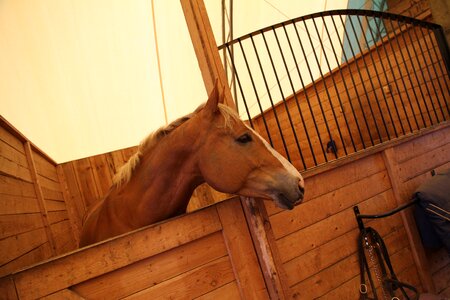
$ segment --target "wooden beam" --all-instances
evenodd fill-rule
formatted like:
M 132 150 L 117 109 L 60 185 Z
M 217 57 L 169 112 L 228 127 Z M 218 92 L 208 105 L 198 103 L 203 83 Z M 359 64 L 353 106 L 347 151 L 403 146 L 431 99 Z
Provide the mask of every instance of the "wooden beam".
M 426 292 L 434 293 L 435 289 L 430 270 L 429 265 L 417 228 L 416 224 L 411 211 L 402 210 L 400 213 L 407 235 L 413 256 L 420 279 Z M 382 154 L 391 183 L 394 195 L 397 205 L 403 204 L 410 199 L 404 199 L 400 179 L 401 178 L 397 163 L 396 164 L 393 147 L 384 150 Z
M 27 158 L 30 171 L 38 203 L 42 218 L 42 220 L 47 237 L 49 243 L 51 248 L 52 255 L 56 255 L 56 250 L 55 243 L 52 231 L 51 232 L 50 224 L 48 220 L 48 213 L 45 205 L 45 201 L 42 190 L 41 185 L 37 173 L 35 162 L 33 157 L 33 153 L 30 142 L 26 141 L 24 145 L 25 153 Z
M 248 224 L 263 273 L 270 297 L 270 299 L 288 299 L 288 286 L 285 286 L 287 282 L 286 274 L 281 260 L 278 253 L 278 249 L 268 216 L 262 199 L 257 200 L 253 198 L 241 197 L 241 199 Z
M 212 91 L 216 79 L 219 79 L 219 86 L 224 87 L 224 104 L 236 109 L 234 101 L 233 101 L 224 70 L 220 57 L 215 39 L 203 0 L 181 0 L 181 3 L 193 45 L 197 58 L 205 86 L 208 94 Z

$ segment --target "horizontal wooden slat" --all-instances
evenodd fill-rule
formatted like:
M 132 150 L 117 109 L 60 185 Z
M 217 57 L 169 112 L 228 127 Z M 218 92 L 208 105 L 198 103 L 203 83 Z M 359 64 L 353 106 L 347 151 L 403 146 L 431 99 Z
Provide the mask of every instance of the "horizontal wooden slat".
M 302 204 L 299 208 L 291 211 L 284 211 L 275 215 L 270 218 L 275 237 L 277 239 L 289 234 L 328 217 L 352 206 L 357 203 L 375 196 L 386 191 L 391 188 L 389 180 L 386 170 L 372 175 L 328 193 Z
M 307 227 L 300 231 L 295 232 L 278 240 L 277 242 L 281 258 L 284 263 L 327 242 L 357 227 L 357 225 L 352 208 L 348 208 L 320 222 Z M 369 214 L 383 212 L 392 209 L 396 206 L 391 190 L 385 192 L 358 204 L 361 212 Z
M 383 170 L 385 170 L 384 162 L 379 154 L 375 154 L 344 165 L 338 168 L 322 173 L 318 176 L 305 177 L 305 203 L 309 199 L 313 199 L 322 195 L 332 192 L 352 183 L 358 181 Z M 279 208 L 275 207 L 274 202 L 265 202 L 267 211 L 270 216 L 278 212 L 283 211 Z
M 19 178 L 26 181 L 31 181 L 31 177 L 25 154 L 24 153 L 20 151 L 0 140 L 0 172 L 11 176 Z
M 44 297 L 40 299 L 43 300 L 58 300 L 62 299 L 67 300 L 79 300 L 86 299 L 69 289 L 65 289 Z
M 41 228 L 44 226 L 41 215 L 40 213 L 33 213 L 31 214 L 24 214 L 4 215 L 0 215 L 0 239 L 4 239 L 4 238 L 16 235 L 36 229 Z
M 26 299 L 33 299 L 47 295 L 68 287 L 117 269 L 146 258 L 168 250 L 217 231 L 221 229 L 215 208 L 210 208 L 183 216 L 183 228 L 178 225 L 177 219 L 138 230 L 130 234 L 101 243 L 56 259 L 15 275 L 15 282 L 21 298 Z
M 240 296 L 238 287 L 236 281 L 233 281 L 229 283 L 210 292 L 199 297 L 194 299 L 201 300 L 231 300 L 240 299 Z
M 23 233 L 16 236 L 10 237 L 0 240 L 0 249 L 3 249 L 0 253 L 0 267 L 23 255 L 39 246 L 43 244 L 47 241 L 45 230 L 42 228 L 38 229 L 34 230 Z
M 52 251 L 49 243 L 45 241 L 45 243 L 37 247 L 4 265 L 0 269 L 0 277 L 7 275 L 25 267 L 30 266 L 38 262 L 41 262 L 51 257 L 52 255 Z
M 123 299 L 165 299 L 194 298 L 200 296 L 228 283 L 232 282 L 234 279 L 233 269 L 227 256 L 199 267 L 193 270 L 170 279 L 158 285 L 151 287 Z
M 26 197 L 36 197 L 34 186 L 32 183 L 26 182 L 21 180 L 6 176 L 0 174 L 0 194 L 11 195 L 21 196 Z
M 60 222 L 65 220 L 69 220 L 69 218 L 68 214 L 66 210 L 62 210 L 64 211 L 49 211 L 48 214 L 48 220 L 50 224 L 52 224 Z
M 9 145 L 21 153 L 24 154 L 23 141 L 16 136 L 9 131 L 13 131 L 13 129 L 9 127 L 9 123 L 5 124 L 3 117 L 0 122 L 0 140 Z
M 351 255 L 357 252 L 357 242 L 359 235 L 359 229 L 355 229 L 347 233 L 300 256 L 286 263 L 285 268 L 290 286 L 305 279 Z M 373 227 L 384 237 L 389 234 L 391 234 L 390 239 L 395 238 L 396 240 L 400 239 L 406 242 L 406 237 L 400 216 L 395 216 L 385 220 L 378 220 L 367 225 Z
M 56 165 L 48 160 L 40 154 L 33 150 L 32 152 L 33 158 L 35 165 L 37 174 L 38 174 L 52 181 L 57 182 L 59 181 L 56 170 Z
M 40 212 L 38 203 L 36 198 L 23 197 L 15 195 L 15 196 L 0 194 L 0 215 L 17 214 L 21 214 L 38 213 Z
M 72 289 L 81 295 L 87 298 L 121 298 L 132 294 L 161 283 L 169 279 L 179 275 L 211 261 L 226 256 L 227 252 L 221 233 L 219 232 L 213 234 L 191 242 L 181 246 L 143 260 L 136 263 L 76 285 Z M 122 284 L 125 280 L 129 283 L 125 286 Z

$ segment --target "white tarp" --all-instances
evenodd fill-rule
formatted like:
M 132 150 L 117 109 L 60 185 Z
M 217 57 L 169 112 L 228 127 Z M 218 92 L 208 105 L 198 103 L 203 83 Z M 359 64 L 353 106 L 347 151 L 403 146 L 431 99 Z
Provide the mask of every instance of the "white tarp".
M 152 0 L 49 0 L 31 1 L 2 0 L 0 6 L 0 113 L 34 143 L 59 163 L 136 145 L 150 132 L 166 122 L 164 108 L 166 108 L 168 122 L 191 111 L 206 99 L 206 94 L 179 0 L 155 0 L 152 6 Z M 234 1 L 234 36 L 236 37 L 269 25 L 299 16 L 330 9 L 346 8 L 347 1 L 249 0 L 245 1 Z M 205 0 L 217 43 L 221 44 L 221 0 Z M 154 15 L 161 70 L 159 76 L 152 14 Z M 160 81 L 164 92 L 163 101 Z

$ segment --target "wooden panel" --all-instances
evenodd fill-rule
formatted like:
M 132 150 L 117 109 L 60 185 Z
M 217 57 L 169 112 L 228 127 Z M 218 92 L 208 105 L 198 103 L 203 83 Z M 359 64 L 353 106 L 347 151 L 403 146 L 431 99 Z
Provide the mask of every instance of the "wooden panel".
M 183 226 L 179 226 L 178 222 L 167 222 L 144 229 L 138 230 L 121 238 L 116 238 L 92 247 L 63 256 L 24 272 L 15 275 L 15 283 L 20 297 L 24 299 L 32 299 L 47 295 L 97 276 L 117 269 L 151 256 L 168 250 L 217 231 L 221 228 L 215 209 L 211 208 L 187 215 L 183 217 Z M 150 238 L 153 243 L 148 243 Z
M 25 267 L 30 266 L 39 262 L 41 262 L 53 256 L 52 251 L 49 243 L 47 242 L 35 248 L 33 248 L 24 254 L 20 253 L 18 257 L 6 264 L 1 266 L 0 273 L 0 277 L 5 276 L 16 271 Z
M 232 300 L 239 299 L 240 297 L 239 290 L 236 281 L 233 281 L 213 291 L 196 298 L 198 300 Z
M 204 264 L 214 261 L 227 255 L 227 251 L 221 233 L 218 232 L 213 234 L 149 258 L 128 266 L 87 281 L 73 287 L 72 289 L 84 297 L 89 298 L 120 298 L 128 296 L 145 289 L 161 283 Z M 130 284 L 124 286 L 121 284 L 124 280 Z
M 223 228 L 223 232 L 226 246 L 228 250 L 240 291 L 240 294 L 246 299 L 268 299 L 268 292 L 265 286 L 264 280 L 259 268 L 258 261 L 251 239 L 239 199 L 233 199 L 233 200 L 222 202 L 216 205 Z
M 180 275 L 172 278 L 158 285 L 151 287 L 125 298 L 126 299 L 165 299 L 170 298 L 175 299 L 184 298 L 191 299 L 200 296 L 213 290 L 218 286 L 224 285 L 233 281 L 233 269 L 228 258 L 229 257 L 223 257 Z

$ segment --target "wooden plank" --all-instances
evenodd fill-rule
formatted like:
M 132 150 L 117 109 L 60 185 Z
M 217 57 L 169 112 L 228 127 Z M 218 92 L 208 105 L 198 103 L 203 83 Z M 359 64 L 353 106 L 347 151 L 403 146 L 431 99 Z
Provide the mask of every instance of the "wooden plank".
M 72 207 L 67 211 L 71 212 L 71 220 L 74 220 L 80 230 L 83 219 L 87 206 L 79 185 L 76 173 L 72 161 L 61 165 L 62 172 L 61 177 L 65 183 L 67 188 L 68 193 L 70 197 L 66 198 L 67 207 Z
M 206 209 L 178 218 L 137 230 L 133 232 L 71 253 L 54 259 L 44 264 L 39 265 L 14 275 L 17 290 L 21 299 L 33 299 L 45 296 L 79 283 L 160 253 L 166 251 L 220 230 L 221 226 L 215 208 Z
M 72 289 L 84 297 L 98 299 L 113 298 L 118 299 L 128 296 L 145 289 L 162 283 L 174 277 L 187 272 L 197 267 L 210 262 L 227 255 L 222 235 L 219 231 L 181 246 L 151 257 L 117 270 L 92 279 L 74 286 Z M 122 283 L 125 281 L 129 283 L 125 287 Z
M 74 199 L 70 195 L 63 169 L 61 165 L 58 164 L 57 171 L 63 194 L 64 202 L 66 203 L 66 207 L 68 218 L 70 221 L 76 245 L 79 245 L 79 240 L 81 233 L 82 226 L 81 221 L 81 217 L 78 212 L 75 204 L 73 203 Z M 82 206 L 82 203 L 78 204 Z
M 426 291 L 434 292 L 435 290 L 429 269 L 429 264 L 427 260 L 414 218 L 410 212 L 404 210 L 400 212 L 407 234 L 413 254 L 414 260 L 417 267 L 422 284 Z M 405 202 L 402 196 L 401 176 L 399 167 L 394 159 L 394 148 L 388 148 L 383 152 L 383 156 L 392 186 L 395 200 L 398 206 Z
M 8 195 L 0 194 L 0 215 L 28 214 L 33 213 L 38 213 L 40 212 L 38 203 L 36 198 L 23 197 L 15 195 Z
M 26 142 L 24 146 L 28 162 L 30 169 L 34 187 L 38 202 L 41 214 L 42 220 L 47 237 L 47 239 L 52 249 L 52 254 L 56 254 L 54 238 L 50 229 L 49 224 L 47 217 L 48 212 L 47 211 L 40 183 L 36 169 L 32 153 L 31 144 L 30 142 Z
M 26 158 L 25 154 L 23 152 L 23 145 L 22 148 L 22 152 L 16 149 L 10 145 L 0 140 L 0 172 L 26 181 L 31 181 L 31 177 Z
M 69 220 L 69 217 L 67 211 L 63 210 L 64 211 L 49 211 L 48 215 L 48 219 L 50 224 L 58 223 L 62 221 Z
M 36 213 L 30 214 L 0 215 L 0 239 L 16 235 L 21 233 L 26 232 L 40 228 L 44 227 L 42 220 L 40 212 Z
M 286 262 L 332 240 L 337 237 L 342 235 L 354 229 L 357 225 L 352 208 L 349 208 L 328 218 L 282 238 L 277 241 L 282 262 Z M 372 214 L 387 211 L 396 207 L 395 200 L 391 191 L 389 191 L 371 198 L 360 203 L 354 203 L 359 206 L 361 212 L 367 214 Z
M 228 87 L 226 76 L 219 54 L 217 50 L 217 46 L 205 6 L 202 0 L 181 0 L 181 3 L 193 45 L 195 51 L 206 90 L 208 94 L 212 91 L 216 80 L 219 80 L 219 88 L 224 87 L 224 102 L 226 105 L 235 109 L 235 105 L 229 88 Z
M 33 150 L 32 155 L 33 153 L 33 159 L 35 163 L 36 169 L 37 174 L 38 174 L 45 178 L 55 182 L 58 182 L 58 178 L 56 170 L 56 165 L 52 162 L 48 160 L 46 156 L 45 157 L 43 156 L 39 153 Z
M 264 277 L 268 291 L 270 299 L 286 299 L 288 287 L 285 285 L 286 279 L 285 272 L 281 265 L 281 261 L 276 244 L 274 235 L 271 229 L 269 218 L 265 209 L 264 205 L 260 199 L 257 200 L 253 198 L 241 197 L 241 202 L 243 202 L 244 213 L 247 220 L 250 231 Z
M 294 285 L 291 289 L 293 298 L 304 299 L 309 299 L 318 298 L 335 289 L 336 289 L 359 273 L 359 265 L 358 256 L 355 254 L 346 258 L 301 282 L 301 283 Z M 397 252 L 392 251 L 390 256 L 395 271 L 403 268 L 398 264 L 403 264 L 412 265 L 412 260 L 408 248 L 402 248 Z M 354 294 L 357 295 L 357 289 Z
M 3 277 L 5 278 L 0 278 L 0 299 L 4 299 L 13 300 L 18 299 L 13 280 L 9 277 Z
M 206 264 L 156 285 L 124 298 L 125 299 L 181 299 L 179 298 L 191 299 L 202 295 L 233 281 L 234 279 L 233 269 L 228 256 L 216 260 Z
M 90 163 L 89 159 L 82 159 L 73 162 L 75 171 L 77 177 L 78 185 L 85 201 L 86 208 L 88 209 L 97 202 L 100 198 L 100 194 L 96 186 L 91 164 Z
M 95 183 L 99 192 L 99 195 L 103 198 L 109 190 L 112 185 L 112 181 L 113 173 L 108 163 L 105 155 L 98 155 L 90 158 L 89 159 L 92 167 Z
M 62 290 L 57 292 L 53 294 L 46 296 L 40 299 L 47 300 L 80 300 L 85 299 L 73 291 L 69 289 L 64 289 Z
M 51 200 L 45 200 L 45 204 L 47 209 L 47 213 L 53 211 L 66 211 L 66 205 L 64 202 Z
M 314 176 L 305 176 L 305 203 L 311 199 L 327 194 L 345 186 L 379 172 L 385 169 L 381 155 L 375 154 L 346 164 L 335 169 L 329 170 Z M 265 204 L 269 216 L 282 211 L 280 208 L 275 207 L 274 203 L 267 201 Z
M 354 229 L 334 239 L 286 263 L 284 267 L 288 276 L 288 284 L 291 286 L 317 273 L 321 270 L 325 269 L 353 254 L 357 253 L 357 240 L 359 236 L 359 229 Z M 404 245 L 407 245 L 407 239 L 402 236 L 405 232 L 401 220 L 400 216 L 395 216 L 382 221 L 370 222 L 370 227 L 374 227 L 387 242 L 393 239 L 397 242 L 402 240 Z M 389 235 L 388 239 L 385 238 Z
M 25 153 L 24 151 L 23 144 L 24 140 L 16 135 L 19 133 L 14 129 L 12 127 L 1 115 L 0 117 L 0 140 L 9 145 L 18 151 L 23 154 Z
M 436 292 L 440 293 L 450 286 L 450 264 L 448 264 L 436 272 L 433 276 L 433 281 L 435 285 L 436 291 Z
M 74 236 L 74 233 L 72 229 L 71 224 L 69 220 L 65 220 L 57 223 L 51 224 L 50 227 L 52 234 L 58 239 L 55 239 L 55 250 L 58 255 L 66 253 L 77 248 L 78 245 Z
M 38 229 L 34 230 L 0 240 L 0 249 L 3 249 L 0 253 L 0 267 L 10 262 L 32 250 L 47 242 L 46 234 L 43 228 Z
M 391 188 L 386 170 L 372 175 L 313 199 L 311 199 L 292 211 L 284 211 L 275 215 L 270 218 L 275 237 L 277 239 L 315 223 L 341 211 L 350 208 L 355 204 L 373 197 L 390 189 Z
M 51 191 L 56 191 L 60 193 L 61 189 L 61 187 L 59 181 L 54 181 L 51 179 L 49 179 L 39 174 L 37 174 L 37 177 L 41 186 L 41 188 L 45 188 Z M 62 196 L 61 197 L 62 199 Z
M 11 195 L 23 197 L 35 198 L 36 194 L 35 189 L 33 183 L 26 182 L 12 177 L 6 176 L 0 174 L 0 194 L 5 195 Z
M 245 299 L 268 299 L 269 297 L 264 281 L 262 273 L 259 267 L 258 261 L 250 235 L 239 199 L 237 198 L 231 200 L 222 202 L 216 205 L 216 206 L 223 229 L 223 234 L 225 242 L 239 288 L 241 297 Z
M 414 159 L 409 160 L 402 163 L 398 166 L 399 170 L 398 175 L 402 177 L 399 178 L 404 182 L 422 173 L 428 172 L 445 163 L 450 162 L 450 143 L 437 147 L 436 147 L 428 152 L 415 157 Z
M 65 200 L 62 192 L 60 189 L 56 190 L 49 189 L 43 186 L 42 187 L 42 191 L 43 195 L 46 200 L 52 200 L 61 202 L 65 202 Z
M 6 264 L 0 267 L 0 277 L 10 274 L 19 270 L 37 263 L 37 262 L 41 262 L 51 257 L 52 253 L 49 243 L 45 241 L 45 243 L 33 249 L 18 257 Z
M 213 291 L 196 298 L 194 299 L 199 300 L 233 300 L 240 299 L 239 290 L 236 281 L 233 281 L 223 286 L 218 288 Z

